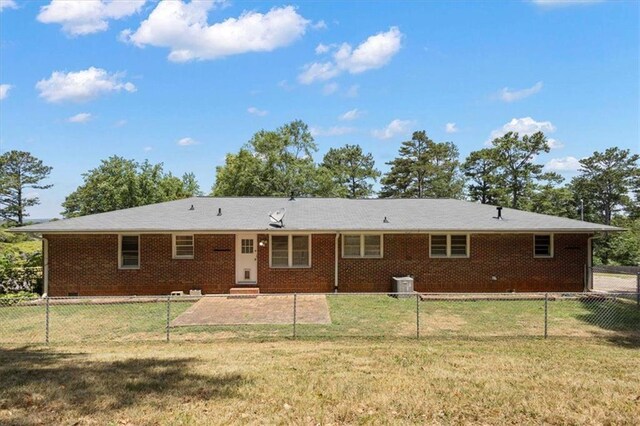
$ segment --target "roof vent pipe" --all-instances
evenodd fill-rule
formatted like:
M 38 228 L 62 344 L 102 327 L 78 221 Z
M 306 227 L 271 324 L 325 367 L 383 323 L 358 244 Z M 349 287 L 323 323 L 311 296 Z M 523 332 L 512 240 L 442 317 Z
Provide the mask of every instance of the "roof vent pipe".
M 498 206 L 496 207 L 497 213 L 497 217 L 494 217 L 494 218 L 499 220 L 503 220 L 502 215 L 502 206 Z
M 217 216 L 221 216 L 222 214 L 222 210 L 220 207 L 218 210 Z
M 389 223 L 389 221 L 386 216 L 385 216 L 383 220 L 383 223 Z
M 194 205 L 192 204 L 189 209 L 191 211 L 195 210 Z
M 293 194 L 296 194 L 292 191 L 290 194 L 290 198 L 289 201 L 295 201 L 295 195 Z

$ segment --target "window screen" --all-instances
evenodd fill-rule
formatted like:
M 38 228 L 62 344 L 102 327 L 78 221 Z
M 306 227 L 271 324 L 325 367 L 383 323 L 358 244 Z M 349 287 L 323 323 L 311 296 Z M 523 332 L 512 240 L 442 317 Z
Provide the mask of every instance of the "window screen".
M 139 236 L 126 235 L 121 237 L 121 257 L 120 266 L 124 268 L 134 268 L 139 267 Z
M 534 252 L 535 256 L 542 257 L 548 257 L 552 256 L 551 239 L 551 235 L 534 235 Z
M 271 255 L 272 257 L 271 262 L 272 266 L 288 266 L 288 246 L 289 236 L 272 236 L 271 245 Z
M 431 243 L 430 252 L 432 256 L 447 256 L 447 235 L 431 235 L 430 239 Z

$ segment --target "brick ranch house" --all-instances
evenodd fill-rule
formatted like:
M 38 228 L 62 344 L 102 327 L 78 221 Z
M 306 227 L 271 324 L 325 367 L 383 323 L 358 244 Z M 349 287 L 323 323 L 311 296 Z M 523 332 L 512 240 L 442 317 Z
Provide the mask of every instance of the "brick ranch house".
M 590 289 L 591 240 L 600 233 L 621 230 L 613 227 L 504 208 L 501 213 L 492 206 L 450 199 L 363 199 L 301 198 L 295 199 L 260 197 L 242 198 L 194 197 L 186 199 L 27 226 L 13 231 L 42 234 L 44 256 L 45 292 L 51 296 L 156 295 L 199 289 L 204 293 L 228 293 L 235 287 L 253 287 L 264 293 L 287 292 L 390 292 L 393 276 L 413 275 L 416 290 L 422 292 L 584 291 Z

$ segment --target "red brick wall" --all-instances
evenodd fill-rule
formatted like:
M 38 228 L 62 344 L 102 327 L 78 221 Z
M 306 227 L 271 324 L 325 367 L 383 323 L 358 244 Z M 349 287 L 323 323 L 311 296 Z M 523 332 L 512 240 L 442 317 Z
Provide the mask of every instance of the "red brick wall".
M 430 292 L 501 292 L 513 290 L 520 292 L 535 291 L 584 291 L 584 266 L 587 261 L 587 234 L 555 234 L 554 239 L 554 258 L 533 258 L 533 236 L 529 234 L 472 234 L 470 238 L 470 258 L 429 258 L 429 235 L 418 235 L 386 234 L 384 238 L 384 259 L 341 259 L 339 269 L 340 291 L 350 292 L 365 291 L 391 291 L 391 276 L 413 274 L 415 290 Z
M 335 234 L 313 234 L 311 244 L 311 268 L 269 268 L 269 249 L 266 247 L 258 250 L 258 285 L 263 293 L 284 292 L 332 292 L 334 285 L 334 270 Z M 258 235 L 259 240 L 268 240 L 268 235 Z
M 82 296 L 89 295 L 150 295 L 167 294 L 172 291 L 181 290 L 187 292 L 193 288 L 200 288 L 206 293 L 225 293 L 232 287 L 235 274 L 235 235 L 196 235 L 194 239 L 194 259 L 172 259 L 172 237 L 168 234 L 141 234 L 140 239 L 140 269 L 118 269 L 118 235 L 44 235 L 48 239 L 49 259 L 49 295 L 54 296 L 65 296 L 70 293 L 77 293 Z
M 391 275 L 414 275 L 416 290 L 438 292 L 568 291 L 583 291 L 583 270 L 587 257 L 587 235 L 555 234 L 555 256 L 551 259 L 538 259 L 533 257 L 533 237 L 529 234 L 475 234 L 471 236 L 470 257 L 461 259 L 429 259 L 428 235 L 386 234 L 384 238 L 384 259 L 339 259 L 339 291 L 391 291 Z M 140 241 L 141 268 L 137 270 L 118 270 L 118 235 L 109 235 L 45 235 L 49 242 L 49 294 L 56 297 L 78 292 L 81 296 L 100 295 L 136 295 L 167 294 L 171 291 L 201 288 L 204 293 L 227 293 L 235 284 L 235 235 L 195 234 L 195 259 L 172 259 L 172 240 L 169 234 L 141 234 Z M 312 238 L 312 268 L 269 268 L 269 247 L 258 247 L 258 284 L 261 292 L 328 292 L 333 290 L 335 234 L 315 234 Z M 268 239 L 266 235 L 259 235 L 257 240 Z

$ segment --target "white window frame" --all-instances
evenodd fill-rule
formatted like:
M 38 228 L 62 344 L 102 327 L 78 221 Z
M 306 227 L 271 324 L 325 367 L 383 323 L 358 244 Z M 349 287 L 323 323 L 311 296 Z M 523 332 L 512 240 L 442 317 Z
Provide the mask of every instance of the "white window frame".
M 384 257 L 384 234 L 378 233 L 345 233 L 341 235 L 341 252 L 342 258 L 349 259 L 380 259 Z M 360 236 L 360 255 L 345 255 L 345 236 Z M 365 236 L 380 236 L 380 255 L 365 255 Z
M 537 233 L 532 235 L 533 242 L 532 240 L 533 245 L 532 250 L 533 248 L 533 254 L 534 258 L 541 258 L 545 259 L 554 258 L 555 253 L 554 250 L 554 234 L 552 233 Z M 549 236 L 550 238 L 550 254 L 548 255 L 537 255 L 536 252 L 536 237 L 538 236 Z
M 194 234 L 180 233 L 176 234 L 172 234 L 172 259 L 194 259 L 195 251 L 195 238 Z M 191 237 L 192 241 L 192 255 L 177 255 L 177 238 L 175 238 L 179 236 L 187 236 Z
M 269 267 L 275 269 L 306 269 L 311 268 L 312 262 L 312 234 L 296 233 L 291 234 L 269 234 Z M 288 244 L 287 248 L 288 254 L 288 261 L 287 265 L 272 265 L 272 236 L 288 236 Z M 304 236 L 308 237 L 308 248 L 309 260 L 308 265 L 298 266 L 300 265 L 293 265 L 293 248 L 292 241 L 294 236 Z
M 135 270 L 140 269 L 141 261 L 141 241 L 140 234 L 118 234 L 118 269 L 125 270 Z M 138 266 L 127 266 L 123 265 L 122 252 L 122 238 L 126 236 L 133 236 L 137 237 L 138 241 Z
M 470 244 L 470 234 L 466 233 L 433 233 L 429 235 L 429 245 L 428 249 L 430 258 L 442 258 L 440 259 L 449 258 L 457 259 L 464 258 L 469 258 L 471 253 Z M 456 236 L 466 236 L 466 255 L 452 255 L 451 250 L 451 235 Z M 432 236 L 442 236 L 446 236 L 446 255 L 432 255 Z

